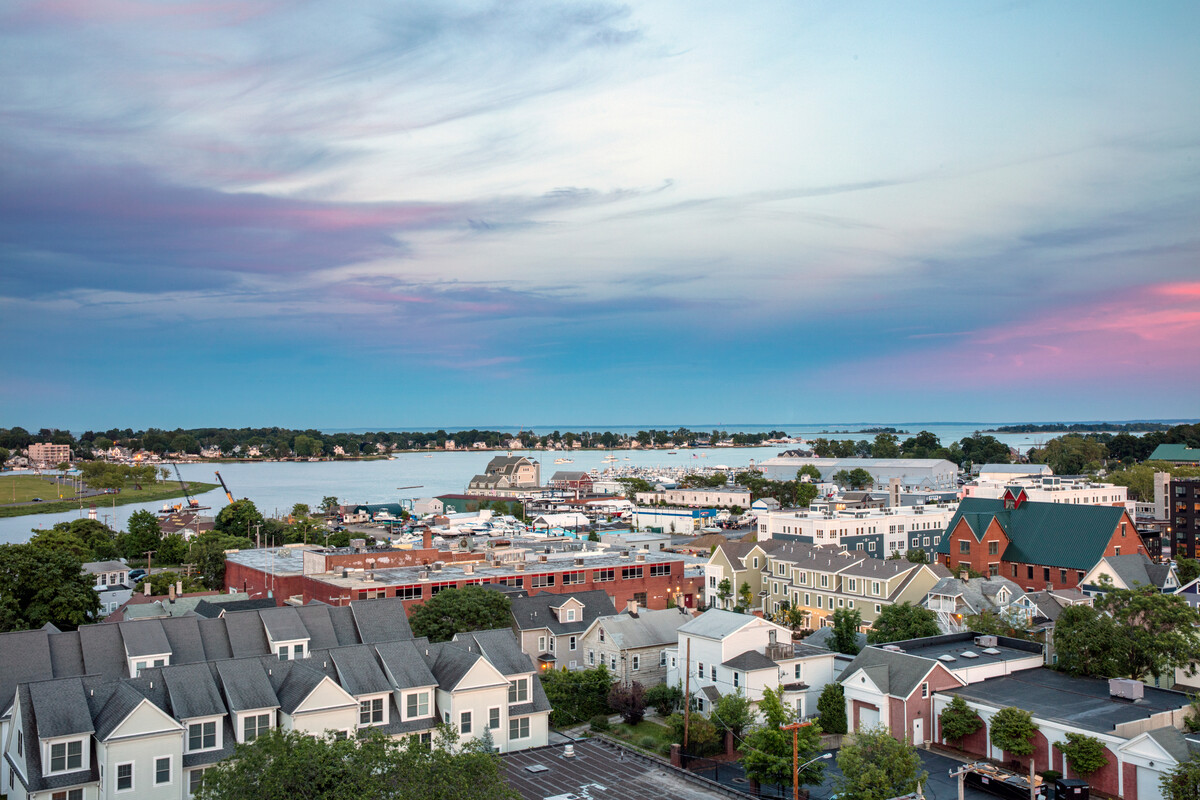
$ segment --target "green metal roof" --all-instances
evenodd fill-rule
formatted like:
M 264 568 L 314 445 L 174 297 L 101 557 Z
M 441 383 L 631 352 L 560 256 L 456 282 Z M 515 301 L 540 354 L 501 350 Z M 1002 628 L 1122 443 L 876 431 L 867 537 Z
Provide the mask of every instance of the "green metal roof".
M 1159 444 L 1150 456 L 1149 460 L 1155 460 L 1179 462 L 1200 463 L 1200 449 L 1190 448 L 1183 444 Z
M 998 522 L 1010 540 L 1002 560 L 1081 570 L 1090 569 L 1100 560 L 1125 511 L 1124 507 L 1050 503 L 1025 501 L 1017 509 L 1005 509 L 1002 499 L 964 498 L 945 529 L 950 534 L 963 519 L 979 541 L 994 518 Z M 950 535 L 942 537 L 936 552 L 950 554 Z M 1130 535 L 1136 537 L 1136 529 L 1130 529 Z

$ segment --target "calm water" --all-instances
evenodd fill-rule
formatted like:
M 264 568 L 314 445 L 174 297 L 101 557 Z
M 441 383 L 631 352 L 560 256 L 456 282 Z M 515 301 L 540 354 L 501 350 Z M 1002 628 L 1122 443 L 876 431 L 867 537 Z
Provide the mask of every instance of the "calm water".
M 214 470 L 219 469 L 236 498 L 248 497 L 268 516 L 287 511 L 297 502 L 316 507 L 325 496 L 332 495 L 347 503 L 394 502 L 400 499 L 463 492 L 471 476 L 482 472 L 496 451 L 397 454 L 397 459 L 361 462 L 189 464 L 179 467 L 186 481 L 216 482 Z M 560 453 L 538 451 L 527 453 L 541 462 L 544 481 L 556 470 L 603 470 L 609 466 L 716 466 L 743 467 L 780 453 L 784 448 L 750 448 L 680 449 L 675 456 L 663 451 L 615 451 L 618 463 L 604 464 L 608 451 Z M 936 433 L 945 445 L 970 435 L 990 424 L 939 423 L 909 424 L 884 423 L 880 425 L 737 425 L 689 426 L 692 430 L 739 430 L 749 432 L 782 430 L 794 436 L 852 439 L 873 438 L 874 434 L 849 433 L 832 436 L 822 431 L 888 426 L 915 433 L 923 429 Z M 0 519 L 0 543 L 27 541 L 33 528 L 48 528 L 61 521 L 67 521 L 87 515 L 86 510 L 56 514 L 40 514 Z M 122 530 L 129 515 L 140 508 L 157 512 L 160 502 L 98 508 L 98 515 L 110 525 Z M 1045 441 L 1056 434 L 1010 434 L 996 437 L 1003 442 L 1023 449 Z M 211 506 L 213 515 L 227 503 L 219 488 L 200 497 L 202 505 Z M 596 426 L 574 430 L 606 430 L 632 432 L 654 426 L 620 427 Z M 569 431 L 568 426 L 543 426 L 538 432 Z M 571 457 L 574 463 L 554 465 L 555 457 Z

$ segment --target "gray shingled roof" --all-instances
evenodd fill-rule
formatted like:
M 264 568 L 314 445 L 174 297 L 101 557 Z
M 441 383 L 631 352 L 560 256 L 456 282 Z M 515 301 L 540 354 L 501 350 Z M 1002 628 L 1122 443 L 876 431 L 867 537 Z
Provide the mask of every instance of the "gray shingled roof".
M 373 650 L 368 646 L 338 648 L 330 653 L 330 657 L 335 667 L 339 683 L 349 693 L 356 696 L 391 691 L 392 687 L 385 676 Z
M 559 594 L 548 592 L 541 592 L 531 597 L 522 594 L 511 598 L 511 612 L 518 629 L 524 631 L 545 628 L 557 635 L 583 632 L 598 616 L 615 614 L 615 606 L 607 593 L 601 590 L 593 590 Z M 572 597 L 584 605 L 578 620 L 572 622 L 559 622 L 554 609 L 561 606 Z
M 371 643 L 412 638 L 412 633 L 407 618 L 403 602 L 397 598 L 380 599 L 352 603 L 350 607 L 362 642 Z
M 81 681 L 77 677 L 57 680 L 43 681 L 29 684 L 29 693 L 33 714 L 37 719 L 38 738 L 53 738 L 93 732 L 94 727 Z
M 808 636 L 803 639 L 803 644 L 828 651 L 832 650 L 830 643 L 834 633 L 834 629 L 831 626 L 818 629 Z M 860 633 L 856 633 L 856 642 L 860 650 L 867 646 L 867 639 L 866 634 Z
M 521 649 L 516 634 L 510 629 L 498 629 L 461 634 L 456 634 L 452 641 L 469 647 L 474 646 L 475 650 L 483 654 L 491 664 L 505 676 L 533 672 L 534 668 L 531 660 Z
M 171 648 L 159 620 L 147 620 L 138 622 L 118 623 L 125 650 L 129 657 L 134 658 L 144 656 L 159 655 L 169 653 Z
M 329 607 L 329 618 L 339 645 L 347 645 L 363 643 L 356 626 L 354 612 L 350 606 Z M 369 602 L 381 602 L 379 599 Z
M 258 611 L 246 611 L 226 614 L 222 617 L 234 658 L 268 654 L 270 650 L 262 620 Z
M 482 656 L 447 642 L 445 643 L 432 643 L 422 652 L 427 653 L 425 659 L 440 688 L 447 690 L 453 690 L 459 682 Z
M 51 642 L 62 634 L 51 637 L 44 630 L 33 631 L 22 631 L 0 634 L 0 717 L 6 716 L 15 698 L 16 687 L 19 683 L 41 679 L 53 674 Z
M 106 704 L 96 718 L 95 725 L 95 735 L 98 740 L 103 741 L 142 703 L 148 699 L 136 689 L 130 681 L 119 683 Z M 39 733 L 42 727 L 39 722 Z
M 758 619 L 757 617 L 720 609 L 710 609 L 693 618 L 678 628 L 678 632 L 714 639 L 722 639 Z
M 278 666 L 272 668 L 278 687 L 276 691 L 280 709 L 285 713 L 292 714 L 304 701 L 327 677 L 319 670 L 310 668 L 304 661 L 280 662 Z
M 863 649 L 837 678 L 842 682 L 860 669 L 864 669 L 881 690 L 894 697 L 908 697 L 925 676 L 938 663 L 933 660 L 871 646 Z
M 270 640 L 275 642 L 299 640 L 306 640 L 310 638 L 308 631 L 295 608 L 285 606 L 265 609 L 259 613 Z
M 119 625 L 98 624 L 81 626 L 78 630 L 85 670 L 88 675 L 102 675 L 114 680 L 128 675 L 127 659 Z
M 227 659 L 233 657 L 233 653 L 224 619 L 200 619 L 197 623 L 199 635 L 207 658 L 211 660 Z
M 318 605 L 301 606 L 295 609 L 308 632 L 310 636 L 310 649 L 323 649 L 335 647 L 339 645 L 338 637 L 334 629 L 330 614 L 331 607 Z
M 616 645 L 622 649 L 633 649 L 678 644 L 678 630 L 693 618 L 677 609 L 640 611 L 636 617 L 625 613 L 600 618 L 598 622 Z
M 1106 556 L 1104 560 L 1118 577 L 1128 586 L 1132 588 L 1136 585 L 1144 586 L 1152 586 L 1159 589 L 1163 589 L 1171 568 L 1169 564 L 1157 564 L 1143 553 L 1135 553 L 1112 556 Z
M 162 619 L 157 621 L 165 635 L 170 647 L 171 657 L 170 664 L 188 664 L 206 660 L 206 654 L 198 625 L 200 618 L 193 616 Z
M 1171 755 L 1177 762 L 1182 763 L 1190 760 L 1190 750 L 1187 741 L 1182 732 L 1173 727 L 1163 727 L 1146 731 L 1147 735 Z
M 162 676 L 174 716 L 182 720 L 199 717 L 220 715 L 228 712 L 209 666 L 202 664 L 188 664 L 190 665 L 168 667 L 162 670 Z
M 431 671 L 422 654 L 423 650 L 418 649 L 429 645 L 426 639 L 376 644 L 375 648 L 387 672 L 401 689 L 406 689 L 437 685 L 438 681 Z
M 276 708 L 279 704 L 266 672 L 256 659 L 238 659 L 216 663 L 216 667 L 228 707 L 232 711 L 242 711 L 263 708 Z
M 722 666 L 739 671 L 751 671 L 777 667 L 777 663 L 759 651 L 751 650 L 742 653 L 722 663 Z

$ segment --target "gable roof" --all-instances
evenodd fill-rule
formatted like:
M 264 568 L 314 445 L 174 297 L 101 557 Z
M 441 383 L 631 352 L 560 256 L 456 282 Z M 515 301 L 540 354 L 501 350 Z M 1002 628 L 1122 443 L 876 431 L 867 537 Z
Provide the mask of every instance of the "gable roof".
M 1148 460 L 1183 462 L 1200 462 L 1200 449 L 1191 448 L 1184 444 L 1159 444 L 1151 454 Z
M 182 720 L 192 718 L 225 714 L 227 710 L 211 671 L 208 666 L 201 664 L 180 665 L 162 669 L 162 677 L 174 716 Z
M 1016 509 L 1005 509 L 1003 500 L 971 497 L 963 499 L 945 529 L 951 534 L 961 522 L 966 522 L 976 541 L 980 541 L 993 520 L 999 524 L 1010 541 L 1002 557 L 1004 561 L 1026 563 L 1081 570 L 1089 570 L 1100 561 L 1113 534 L 1126 512 L 1123 506 L 1083 505 L 1025 501 Z M 937 553 L 949 554 L 951 535 L 945 535 L 935 549 Z M 1130 533 L 1138 542 L 1136 530 L 1131 526 Z
M 81 680 L 77 678 L 43 681 L 29 684 L 29 694 L 32 713 L 37 719 L 38 738 L 51 738 L 93 732 L 94 727 Z
M 517 594 L 511 596 L 511 612 L 518 630 L 534 630 L 544 628 L 555 634 L 575 633 L 583 631 L 598 617 L 615 614 L 615 606 L 607 593 L 601 590 L 592 590 L 560 594 L 541 592 L 532 596 Z M 553 609 L 560 607 L 570 598 L 576 598 L 583 606 L 580 618 L 573 622 L 559 622 Z
M 330 653 L 330 658 L 336 669 L 339 683 L 346 691 L 355 696 L 388 692 L 392 688 L 371 649 L 367 646 L 338 648 Z
M 1152 586 L 1160 590 L 1164 588 L 1167 579 L 1171 572 L 1171 565 L 1154 563 L 1145 553 L 1136 553 L 1114 556 L 1107 556 L 1102 560 L 1127 587 L 1132 588 L 1139 585 L 1144 587 Z
M 885 650 L 880 647 L 868 646 L 862 650 L 837 678 L 841 683 L 860 669 L 864 670 L 881 691 L 893 697 L 908 697 L 917 687 L 930 670 L 937 666 L 937 661 L 901 652 Z
M 741 614 L 721 609 L 710 609 L 691 619 L 677 629 L 677 633 L 684 633 L 714 639 L 721 639 L 761 619 L 752 615 Z
M 509 629 L 498 629 L 455 634 L 451 642 L 462 644 L 466 644 L 469 648 L 473 645 L 500 672 L 505 675 L 512 675 L 533 672 L 534 668 L 531 660 L 521 649 L 515 634 Z
M 596 623 L 603 626 L 615 645 L 621 649 L 633 649 L 678 643 L 678 631 L 691 619 L 690 615 L 677 609 L 643 610 L 635 616 L 623 613 L 599 618 Z

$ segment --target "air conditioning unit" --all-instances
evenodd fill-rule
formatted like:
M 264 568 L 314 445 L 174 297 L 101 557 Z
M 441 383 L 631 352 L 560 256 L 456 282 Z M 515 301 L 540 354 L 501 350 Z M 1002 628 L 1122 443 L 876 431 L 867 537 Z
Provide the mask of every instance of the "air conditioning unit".
M 974 637 L 974 641 L 975 645 L 981 647 L 995 647 L 998 643 L 998 637 L 994 635 L 982 635 Z
M 1144 684 L 1136 680 L 1121 678 L 1114 678 L 1109 680 L 1110 696 L 1117 697 L 1133 701 L 1142 700 L 1144 693 Z

